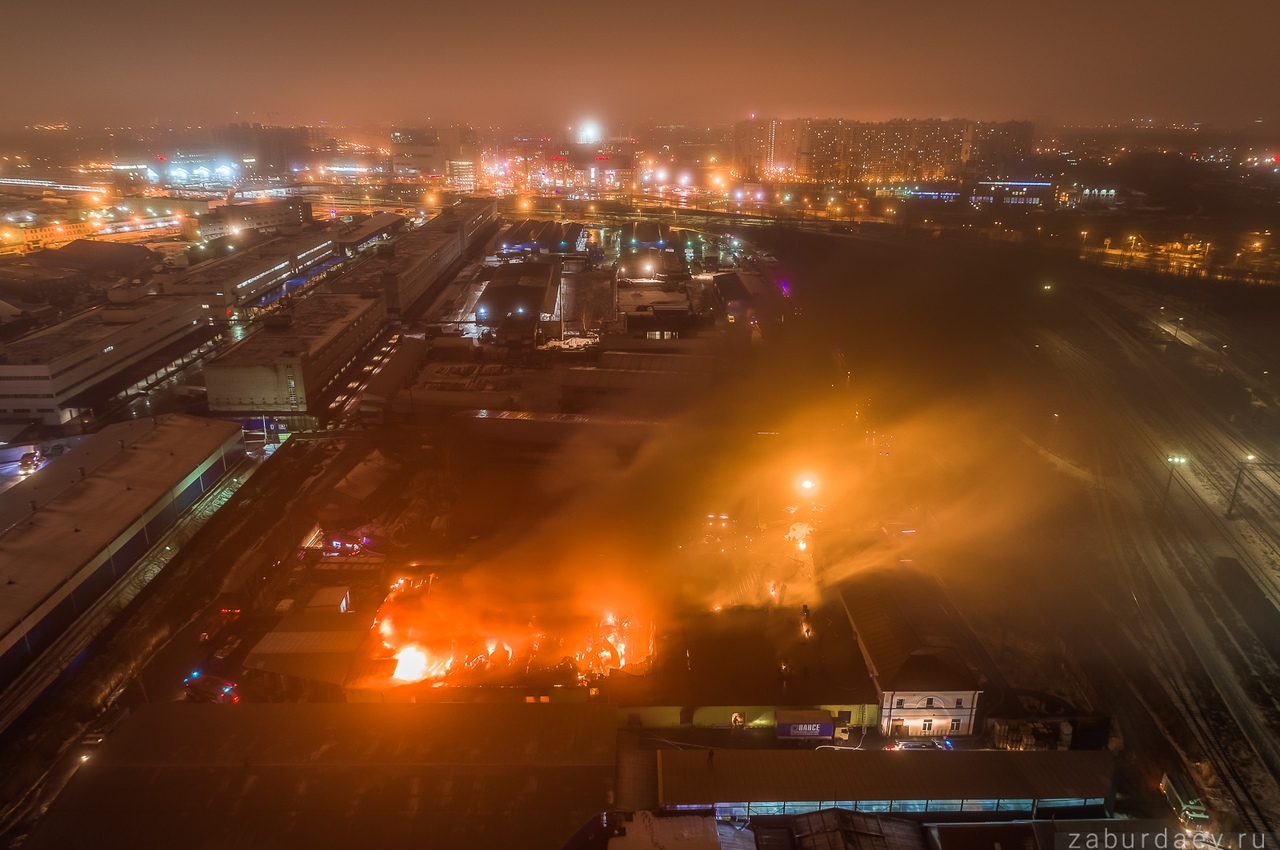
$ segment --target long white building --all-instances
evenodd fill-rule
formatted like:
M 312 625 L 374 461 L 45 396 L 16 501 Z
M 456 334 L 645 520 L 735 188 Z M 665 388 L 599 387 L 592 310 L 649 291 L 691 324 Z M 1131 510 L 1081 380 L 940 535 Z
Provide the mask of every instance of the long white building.
M 202 305 L 198 298 L 158 296 L 145 296 L 132 301 L 93 308 L 57 324 L 36 331 L 0 347 L 0 421 L 39 421 L 48 425 L 58 425 L 79 417 L 84 412 L 73 399 L 137 363 L 142 359 L 194 333 L 202 323 Z

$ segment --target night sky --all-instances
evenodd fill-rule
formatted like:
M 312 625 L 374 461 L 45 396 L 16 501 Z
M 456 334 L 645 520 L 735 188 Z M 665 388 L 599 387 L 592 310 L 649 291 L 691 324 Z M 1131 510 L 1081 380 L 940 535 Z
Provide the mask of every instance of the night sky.
M 119 125 L 142 122 L 410 122 L 568 125 L 590 116 L 615 129 L 619 122 L 706 123 L 736 120 L 751 113 L 783 117 L 834 116 L 874 120 L 896 117 L 1024 118 L 1093 124 L 1138 117 L 1228 125 L 1280 121 L 1274 47 L 1280 34 L 1280 4 L 1272 0 L 1062 0 L 791 0 L 787 2 L 651 1 L 641 3 L 508 0 L 365 2 L 282 0 L 184 2 L 180 0 L 47 0 L 2 4 L 6 77 L 0 124 L 57 121 Z

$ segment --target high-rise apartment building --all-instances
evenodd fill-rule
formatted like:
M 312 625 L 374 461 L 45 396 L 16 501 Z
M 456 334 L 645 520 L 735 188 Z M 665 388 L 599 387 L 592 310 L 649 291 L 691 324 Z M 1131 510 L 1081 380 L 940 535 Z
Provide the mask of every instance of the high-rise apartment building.
M 993 179 L 1014 176 L 1031 151 L 1033 126 L 1026 122 L 976 122 L 962 119 L 898 120 L 883 122 L 855 122 L 838 119 L 753 119 L 735 124 L 734 151 L 735 172 L 743 179 L 793 179 L 825 184 L 858 183 L 888 183 L 968 178 Z
M 734 145 L 734 157 L 735 169 L 741 178 L 751 180 L 776 178 L 792 175 L 796 167 L 800 122 L 775 119 L 752 119 L 735 124 Z

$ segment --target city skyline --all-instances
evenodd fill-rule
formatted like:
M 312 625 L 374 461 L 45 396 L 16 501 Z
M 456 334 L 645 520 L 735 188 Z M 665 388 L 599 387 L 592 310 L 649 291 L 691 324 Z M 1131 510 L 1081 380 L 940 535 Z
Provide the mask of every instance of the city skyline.
M 1263 95 L 1270 65 L 1268 41 L 1280 25 L 1280 13 L 1272 4 L 1239 0 L 1213 15 L 1197 15 L 1188 3 L 1135 2 L 1118 7 L 1092 2 L 1057 8 L 990 0 L 977 9 L 933 2 L 879 6 L 810 0 L 791 7 L 786 14 L 723 3 L 651 4 L 642 11 L 571 4 L 551 16 L 513 3 L 489 2 L 483 10 L 425 7 L 397 10 L 394 17 L 351 26 L 352 9 L 346 4 L 277 2 L 265 7 L 223 2 L 195 21 L 175 17 L 169 6 L 149 0 L 129 0 L 106 7 L 81 8 L 65 2 L 10 10 L 8 54 L 16 67 L 27 69 L 0 119 L 10 125 L 66 122 L 87 125 L 254 122 L 277 124 L 441 123 L 570 125 L 588 116 L 600 122 L 725 123 L 756 115 L 785 118 L 826 116 L 872 121 L 913 116 L 1107 125 L 1135 118 L 1241 127 L 1280 120 L 1280 108 Z M 159 53 L 130 60 L 124 46 L 153 32 L 182 47 L 178 66 Z M 51 55 L 69 60 L 50 68 Z

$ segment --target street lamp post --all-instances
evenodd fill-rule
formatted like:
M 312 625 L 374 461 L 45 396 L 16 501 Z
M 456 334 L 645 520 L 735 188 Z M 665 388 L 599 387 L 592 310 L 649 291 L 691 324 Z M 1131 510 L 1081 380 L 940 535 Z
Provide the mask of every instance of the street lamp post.
M 1245 460 L 1240 462 L 1238 466 L 1238 470 L 1226 514 L 1226 518 L 1231 518 L 1247 462 L 1248 463 L 1252 462 L 1257 458 L 1253 455 L 1247 455 Z
M 1187 458 L 1180 456 L 1170 456 L 1166 458 L 1169 465 L 1169 475 L 1166 484 L 1161 503 L 1160 512 L 1163 515 L 1167 502 L 1175 470 L 1178 466 L 1187 464 Z

